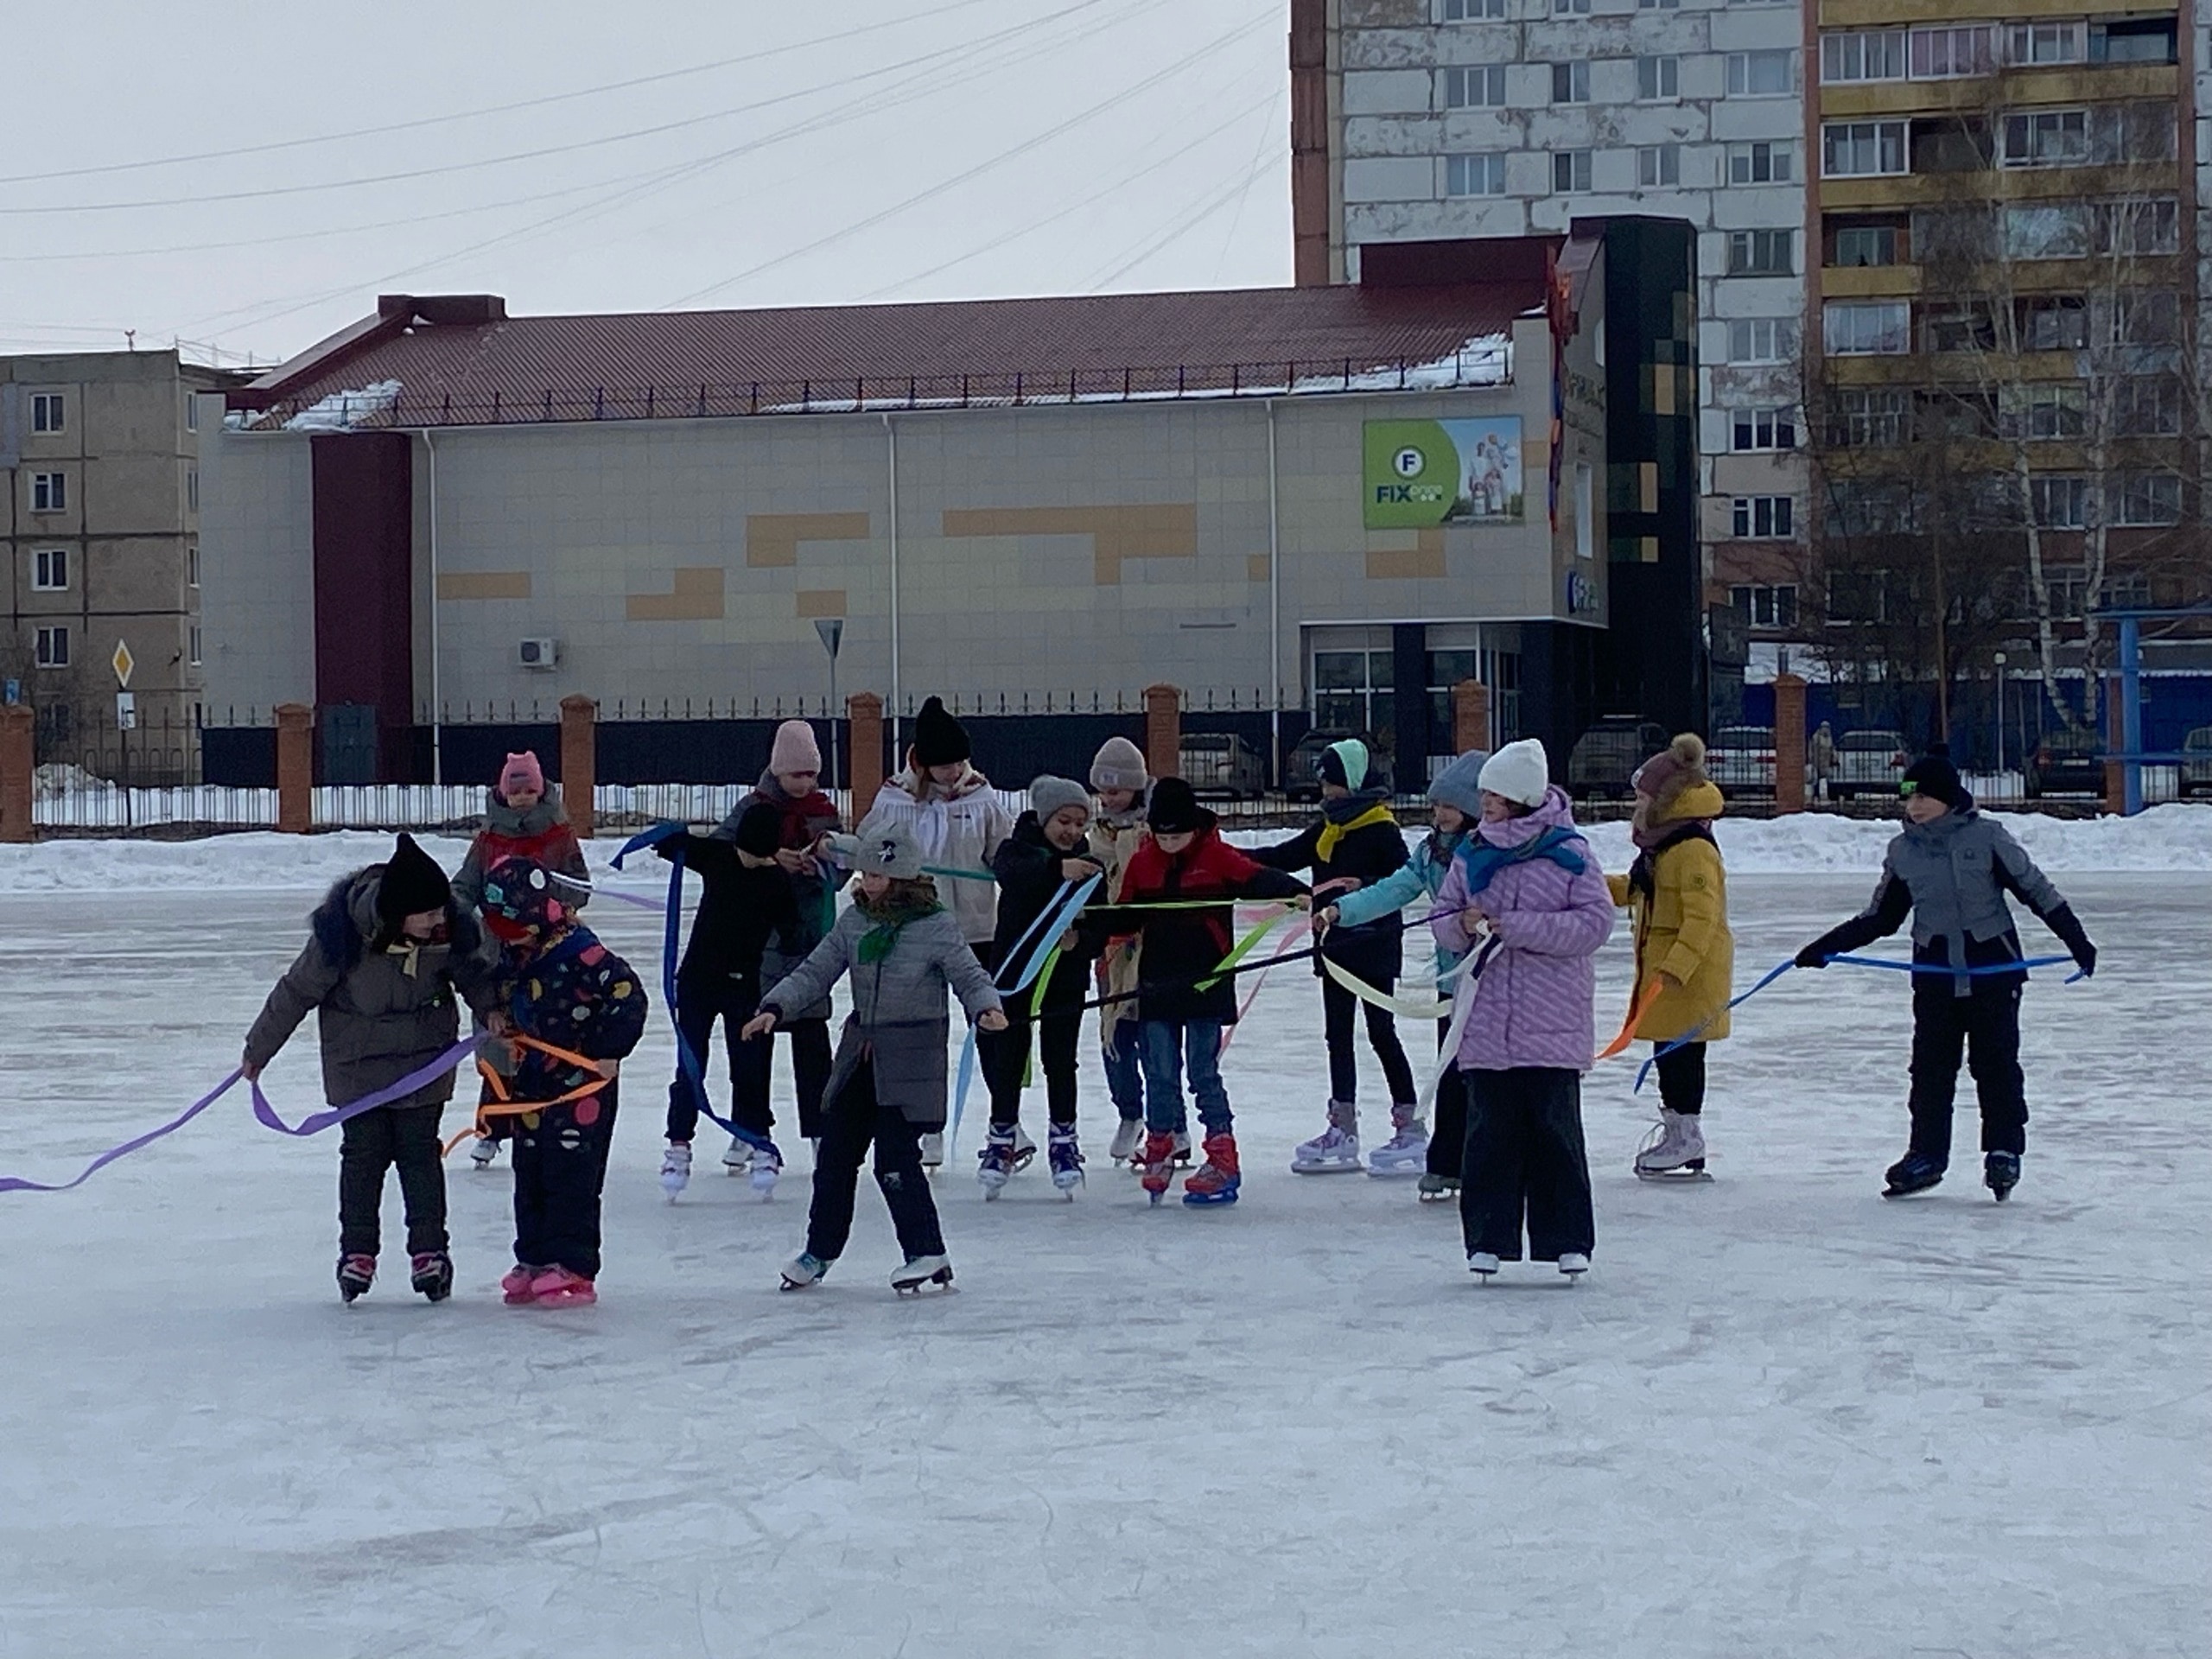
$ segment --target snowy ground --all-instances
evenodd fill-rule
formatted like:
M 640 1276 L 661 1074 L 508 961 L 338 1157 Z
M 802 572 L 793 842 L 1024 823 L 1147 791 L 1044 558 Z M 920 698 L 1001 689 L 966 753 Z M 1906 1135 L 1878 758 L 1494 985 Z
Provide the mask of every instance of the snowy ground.
M 768 1206 L 715 1175 L 669 1207 L 653 1179 L 669 1040 L 660 1023 L 634 1065 L 609 1191 L 604 1303 L 558 1313 L 505 1310 L 493 1288 L 508 1243 L 505 1173 L 453 1178 L 461 1294 L 436 1310 L 390 1285 L 342 1311 L 330 1285 L 335 1147 L 270 1136 L 231 1103 L 72 1194 L 0 1198 L 0 1656 L 238 1656 L 1216 1655 L 2176 1656 L 2204 1652 L 2212 1344 L 2200 1262 L 2212 1200 L 2203 1128 L 2212 893 L 2188 877 L 2085 874 L 2065 883 L 2107 957 L 2091 985 L 2030 989 L 2031 1155 L 2014 1203 L 1991 1205 L 1968 1156 L 1933 1198 L 1885 1205 L 1878 1174 L 1902 1147 L 1906 995 L 1895 976 L 1795 975 L 1745 1010 L 1716 1068 L 1714 1185 L 1653 1191 L 1626 1173 L 1649 1115 L 1616 1061 L 1586 1088 L 1600 1232 L 1596 1271 L 1579 1289 L 1528 1267 L 1485 1288 L 1465 1274 L 1454 1215 L 1368 1178 L 1293 1179 L 1288 1149 L 1318 1126 L 1323 1060 L 1313 980 L 1277 971 L 1227 1062 L 1250 1173 L 1234 1211 L 1148 1210 L 1128 1179 L 1101 1169 L 1072 1206 L 1033 1173 L 994 1205 L 950 1170 L 938 1188 L 961 1289 L 917 1306 L 884 1286 L 896 1251 L 871 1190 L 849 1256 L 819 1294 L 779 1296 L 774 1267 L 801 1239 L 804 1179 Z M 119 874 L 101 891 L 0 894 L 0 974 L 15 992 L 0 1069 L 0 1173 L 66 1178 L 92 1152 L 175 1111 L 234 1063 L 240 1034 L 298 939 L 309 889 L 251 890 L 213 866 L 197 889 L 156 889 Z M 1737 877 L 1743 982 L 1865 899 L 1872 864 L 1849 874 Z M 270 1072 L 281 1109 L 319 1104 L 310 1033 Z M 657 960 L 658 918 L 602 906 L 605 932 L 645 964 Z M 1624 940 L 1604 960 L 1599 1023 L 1610 1031 L 1628 988 Z M 1093 1069 L 1085 1111 L 1095 1148 L 1110 1125 Z

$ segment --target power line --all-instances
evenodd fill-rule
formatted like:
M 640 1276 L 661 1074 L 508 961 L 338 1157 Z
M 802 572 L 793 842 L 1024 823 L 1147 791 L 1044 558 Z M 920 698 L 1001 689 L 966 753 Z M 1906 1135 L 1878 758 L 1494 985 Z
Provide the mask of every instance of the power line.
M 1205 200 L 1132 256 L 1087 285 L 1088 291 L 1097 292 L 1130 272 L 1236 199 L 1249 192 L 1253 184 L 1274 165 L 1275 157 L 1266 157 L 1246 175 Z
M 474 110 L 320 135 L 183 155 L 0 177 L 0 186 L 59 181 L 246 156 L 419 130 L 572 101 L 698 75 L 772 59 L 987 3 L 990 0 L 947 0 L 947 3 L 893 17 L 888 23 L 867 25 L 707 63 Z

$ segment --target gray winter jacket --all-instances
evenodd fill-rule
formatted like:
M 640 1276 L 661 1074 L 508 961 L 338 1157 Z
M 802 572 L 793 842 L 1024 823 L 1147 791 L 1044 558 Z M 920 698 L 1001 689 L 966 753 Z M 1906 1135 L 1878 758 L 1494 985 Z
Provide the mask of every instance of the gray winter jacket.
M 905 923 L 887 954 L 870 963 L 860 961 L 861 942 L 880 925 L 856 906 L 845 911 L 820 946 L 763 998 L 762 1009 L 782 1017 L 825 1000 L 839 976 L 851 975 L 854 1010 L 842 1032 L 827 1098 L 833 1100 L 863 1058 L 873 1059 L 877 1097 L 925 1128 L 942 1128 L 947 1114 L 948 988 L 959 998 L 969 1020 L 1003 1006 L 999 993 L 965 941 L 954 915 L 942 909 Z
M 456 1044 L 461 1027 L 455 990 L 480 1014 L 493 1007 L 498 953 L 472 913 L 456 902 L 448 907 L 448 943 L 377 949 L 377 899 L 383 867 L 376 865 L 339 881 L 311 918 L 309 942 L 270 995 L 246 1040 L 245 1059 L 257 1069 L 272 1060 L 310 1010 L 317 1011 L 326 1100 L 343 1105 L 395 1083 Z M 455 1084 L 449 1072 L 394 1104 L 403 1106 L 439 1105 L 451 1097 Z
M 542 799 L 525 812 L 507 804 L 495 789 L 488 791 L 484 827 L 474 837 L 452 885 L 457 903 L 472 912 L 480 910 L 487 869 L 509 856 L 528 856 L 545 866 L 556 878 L 553 893 L 570 912 L 582 911 L 591 896 L 589 869 L 577 840 L 566 822 L 556 785 L 549 785 Z

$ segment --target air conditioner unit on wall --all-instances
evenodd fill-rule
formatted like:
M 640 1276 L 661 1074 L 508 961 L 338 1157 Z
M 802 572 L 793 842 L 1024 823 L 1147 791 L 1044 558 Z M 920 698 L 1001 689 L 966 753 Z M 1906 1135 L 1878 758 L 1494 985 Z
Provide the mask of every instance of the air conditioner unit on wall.
M 558 665 L 560 654 L 558 639 L 548 637 L 524 639 L 518 643 L 517 662 L 522 668 L 529 670 L 550 671 Z

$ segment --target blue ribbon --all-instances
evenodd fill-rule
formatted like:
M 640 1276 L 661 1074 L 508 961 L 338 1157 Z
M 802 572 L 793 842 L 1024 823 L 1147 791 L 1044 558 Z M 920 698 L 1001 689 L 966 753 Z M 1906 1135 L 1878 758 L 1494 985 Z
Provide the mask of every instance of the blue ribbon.
M 1052 948 L 1074 920 L 1103 880 L 1103 874 L 1095 874 L 1078 884 L 1067 881 L 1013 947 L 1017 955 L 1028 946 L 1028 952 L 1012 987 L 1001 987 L 1003 999 L 1017 995 L 1033 984 Z M 969 1026 L 959 1061 L 953 1110 L 947 1141 L 948 1157 L 956 1147 L 966 1099 L 972 1086 L 976 1055 L 976 1031 Z
M 739 1141 L 782 1160 L 774 1142 L 715 1113 L 709 1103 L 701 1060 L 684 1036 L 678 1014 L 678 979 L 684 861 L 680 844 L 672 851 L 664 939 L 663 994 L 673 1025 L 681 1075 L 691 1090 L 700 1113 Z M 682 823 L 658 823 L 632 837 L 612 859 L 613 868 L 620 871 L 628 855 L 685 836 L 689 833 Z M 734 1032 L 728 1039 L 737 1040 Z

